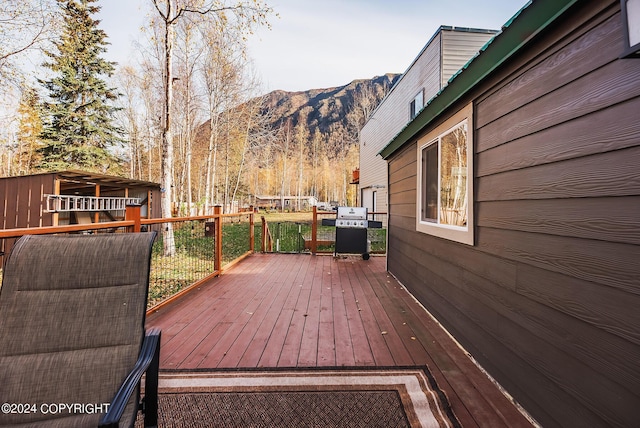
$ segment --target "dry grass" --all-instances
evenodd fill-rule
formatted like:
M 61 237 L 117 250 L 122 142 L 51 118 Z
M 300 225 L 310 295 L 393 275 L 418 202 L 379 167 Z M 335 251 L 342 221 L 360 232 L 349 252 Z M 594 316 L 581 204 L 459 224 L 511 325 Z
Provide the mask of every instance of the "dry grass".
M 261 213 L 258 215 L 264 216 L 268 223 L 282 222 L 311 222 L 313 217 L 312 212 L 286 212 L 282 213 L 278 212 L 274 212 L 272 213 Z
M 302 223 L 306 222 L 311 223 L 313 218 L 313 213 L 309 211 L 307 212 L 283 212 L 285 213 L 277 212 L 261 212 L 256 217 L 256 223 L 260 222 L 260 216 L 264 216 L 268 222 L 283 222 Z M 335 218 L 335 212 L 327 211 L 318 211 L 318 219 L 327 218 Z

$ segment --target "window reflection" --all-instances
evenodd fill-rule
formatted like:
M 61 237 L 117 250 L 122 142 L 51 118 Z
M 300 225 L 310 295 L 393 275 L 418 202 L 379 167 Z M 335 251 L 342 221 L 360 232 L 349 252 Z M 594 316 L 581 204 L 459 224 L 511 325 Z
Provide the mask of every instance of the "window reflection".
M 441 139 L 440 191 L 440 223 L 445 224 L 459 226 L 466 226 L 467 222 L 467 186 L 466 182 L 467 178 L 466 174 L 467 170 L 467 133 L 466 124 L 463 124 L 447 134 L 443 135 Z
M 422 148 L 422 192 L 421 221 L 439 224 L 464 227 L 467 223 L 467 207 L 468 203 L 467 180 L 467 123 L 463 122 Z

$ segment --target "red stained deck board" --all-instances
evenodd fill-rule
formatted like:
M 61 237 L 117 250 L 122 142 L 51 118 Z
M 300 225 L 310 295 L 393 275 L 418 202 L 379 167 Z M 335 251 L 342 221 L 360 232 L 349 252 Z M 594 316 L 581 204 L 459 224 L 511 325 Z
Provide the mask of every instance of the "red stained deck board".
M 334 319 L 333 294 L 332 290 L 333 288 L 334 277 L 338 274 L 331 268 L 330 263 L 325 262 L 323 269 L 322 281 L 320 285 L 320 305 L 318 335 L 318 345 L 317 364 L 320 366 L 336 366 L 335 324 Z M 327 261 L 327 256 L 322 258 Z
M 329 256 L 254 254 L 220 277 L 211 280 L 147 318 L 147 326 L 162 328 L 161 369 L 212 369 L 225 367 L 252 368 L 335 366 L 382 366 L 427 365 L 444 391 L 463 426 L 531 426 L 527 421 L 498 389 L 474 364 L 441 327 L 386 270 L 384 257 L 372 257 L 368 262 L 356 257 L 334 259 Z
M 218 336 L 229 327 L 229 323 L 224 324 L 224 318 L 226 314 L 234 309 L 234 305 L 243 305 L 243 288 L 239 287 L 235 278 L 248 275 L 259 270 L 260 263 L 253 265 L 247 265 L 229 275 L 225 275 L 192 291 L 180 299 L 179 305 L 170 305 L 151 315 L 148 321 L 163 329 L 161 356 L 161 366 L 168 368 L 192 367 L 208 355 L 212 346 Z M 177 321 L 183 326 L 179 331 L 175 331 L 169 327 L 169 334 L 165 334 L 164 326 Z M 208 299 L 213 286 L 215 286 L 216 299 Z M 210 334 L 215 329 L 215 335 Z M 192 352 L 197 355 L 191 356 Z
M 290 323 L 287 328 L 285 339 L 277 361 L 277 367 L 296 367 L 298 360 L 307 314 L 311 292 L 311 284 L 313 280 L 318 259 L 314 257 L 310 260 L 306 261 L 307 266 L 305 276 L 300 283 L 293 284 L 294 287 L 299 286 L 299 295 L 294 308 Z
M 394 366 L 394 358 L 384 338 L 383 332 L 385 331 L 383 327 L 379 325 L 372 307 L 376 303 L 368 301 L 365 289 L 370 285 L 365 283 L 366 279 L 355 269 L 355 261 L 353 264 L 347 263 L 346 265 L 349 270 L 349 277 L 352 284 L 355 301 L 362 324 L 364 328 L 364 333 L 374 359 L 375 366 Z M 370 259 L 373 262 L 376 258 Z
M 382 277 L 375 275 L 374 271 L 367 265 L 360 265 L 363 274 L 371 288 L 369 292 L 375 295 L 375 300 L 379 304 L 379 308 L 385 308 L 384 312 L 386 316 L 383 323 L 392 329 L 386 337 L 390 348 L 396 350 L 394 357 L 398 365 L 404 365 L 409 359 L 412 363 L 405 364 L 422 365 L 430 362 L 429 355 L 417 338 L 417 333 L 421 328 L 412 322 L 412 317 L 407 306 L 408 302 L 401 300 L 398 293 L 407 294 L 397 282 L 386 273 Z
M 367 338 L 363 321 L 354 291 L 354 285 L 351 280 L 344 264 L 339 264 L 344 291 L 344 302 L 346 314 L 346 318 L 349 330 L 350 340 L 350 344 L 352 348 L 355 366 L 371 366 L 375 365 L 375 361 L 370 344 Z
M 257 311 L 251 322 L 245 328 L 247 334 L 245 338 L 247 342 L 243 353 L 238 361 L 237 366 L 243 367 L 252 366 L 257 366 L 265 350 L 268 341 L 275 327 L 276 322 L 282 310 L 282 301 L 288 297 L 289 291 L 286 287 L 281 287 L 272 301 L 262 318 L 259 318 Z M 251 330 L 256 333 L 251 335 Z
M 304 314 L 303 328 L 296 367 L 308 367 L 317 366 L 320 314 L 320 310 L 322 287 L 322 279 L 326 258 L 322 257 L 315 257 L 317 261 L 315 263 L 313 276 L 311 281 L 303 285 L 304 290 L 308 285 L 310 289 L 306 310 Z
M 309 270 L 309 263 L 301 263 L 300 267 L 297 271 L 289 290 L 287 297 L 283 303 L 283 305 L 278 314 L 270 334 L 264 347 L 257 365 L 259 367 L 276 367 L 280 358 L 281 350 L 282 352 L 289 329 L 293 324 L 293 317 L 296 312 L 296 306 L 301 294 L 302 285 Z M 277 310 L 276 306 L 273 310 Z
M 332 304 L 333 310 L 334 332 L 335 336 L 334 341 L 336 361 L 336 366 L 355 366 L 354 345 L 352 342 L 351 331 L 349 327 L 349 323 L 346 300 L 349 298 L 347 293 L 350 289 L 350 284 L 347 277 L 343 276 L 347 273 L 339 264 L 337 269 L 333 272 L 337 273 L 332 280 Z
M 292 263 L 284 266 L 279 275 L 271 280 L 272 284 L 269 290 L 269 295 L 264 298 L 251 316 L 235 343 L 221 362 L 221 366 L 232 367 L 241 366 L 239 367 L 257 366 L 276 321 L 291 290 L 290 284 L 293 282 L 300 267 L 299 264 Z
M 182 297 L 180 306 L 172 305 L 166 306 L 162 308 L 148 317 L 148 321 L 162 330 L 162 340 L 164 344 L 170 343 L 177 334 L 186 326 L 204 322 L 194 319 L 195 316 L 202 316 L 206 317 L 217 312 L 218 307 L 224 307 L 225 302 L 234 300 L 242 294 L 242 289 L 228 285 L 233 283 L 235 277 L 231 276 L 225 276 L 217 278 L 216 285 L 218 287 L 216 299 L 212 302 L 205 298 L 200 298 L 201 294 L 211 284 L 205 284 L 198 287 Z M 238 266 L 238 271 L 234 271 L 234 275 L 240 275 L 249 273 L 259 268 L 260 263 Z M 190 307 L 188 311 L 181 310 L 186 306 Z M 179 347 L 175 342 L 173 347 Z M 178 336 L 184 336 L 183 333 Z
M 384 293 L 376 293 L 368 275 L 368 265 L 358 264 L 354 267 L 358 269 L 360 274 L 364 276 L 367 287 L 363 287 L 364 298 L 370 302 L 371 309 L 377 321 L 380 332 L 392 354 L 394 361 L 394 365 L 402 366 L 415 364 L 409 353 L 405 347 L 401 338 L 398 330 L 402 325 L 402 319 L 397 324 L 391 321 L 389 313 L 401 312 L 397 308 L 383 305 L 380 298 L 384 298 Z
M 248 278 L 249 285 L 243 295 L 237 299 L 238 303 L 226 314 L 224 321 L 229 323 L 229 328 L 221 338 L 217 341 L 208 356 L 200 363 L 201 367 L 209 368 L 216 367 L 236 367 L 253 338 L 257 329 L 271 304 L 277 296 L 278 291 L 282 289 L 287 275 L 294 266 L 293 260 L 278 267 L 281 269 L 264 269 L 254 277 Z M 242 288 L 241 284 L 235 285 Z

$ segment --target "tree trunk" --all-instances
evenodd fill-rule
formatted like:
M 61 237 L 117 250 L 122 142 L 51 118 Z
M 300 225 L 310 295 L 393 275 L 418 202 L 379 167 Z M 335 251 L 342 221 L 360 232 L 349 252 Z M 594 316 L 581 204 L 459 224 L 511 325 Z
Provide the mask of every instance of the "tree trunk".
M 287 166 L 287 160 L 289 153 L 290 124 L 290 122 L 287 126 L 285 138 L 285 147 L 283 157 L 283 165 L 281 183 L 280 198 L 281 196 L 281 212 L 284 212 L 285 198 L 285 189 Z
M 246 155 L 249 145 L 249 140 L 252 123 L 253 116 L 255 113 L 251 107 L 249 107 L 249 112 L 245 131 L 243 148 L 242 149 L 241 160 L 238 171 L 236 179 L 234 190 L 232 196 L 232 201 L 235 200 L 242 174 L 244 166 Z
M 208 214 L 208 209 L 212 199 L 213 199 L 213 188 L 215 185 L 218 144 L 217 139 L 217 117 L 214 122 L 214 117 L 216 117 L 213 107 L 210 105 L 210 112 L 211 118 L 209 123 L 210 133 L 206 169 L 205 198 L 204 204 L 205 208 L 205 214 Z
M 229 119 L 227 119 L 226 128 L 225 148 L 224 171 L 224 183 L 223 204 L 223 208 L 222 212 L 227 213 L 231 212 L 229 206 L 229 160 L 230 156 L 229 152 L 230 148 L 230 140 L 231 136 Z
M 302 184 L 303 178 L 303 155 L 304 143 L 302 138 L 300 138 L 299 145 L 298 173 L 297 197 L 297 201 L 296 203 L 298 212 L 301 211 Z
M 172 217 L 173 157 L 173 144 L 171 130 L 171 108 L 173 100 L 173 94 L 172 85 L 173 81 L 172 70 L 172 62 L 174 35 L 173 23 L 165 20 L 165 47 L 164 100 L 164 114 L 162 138 L 161 201 L 162 217 L 167 218 Z M 175 256 L 175 245 L 173 233 L 172 223 L 166 223 L 166 227 L 163 230 L 163 240 L 164 256 Z M 167 7 L 171 9 L 171 1 Z M 171 16 L 168 12 L 167 16 Z

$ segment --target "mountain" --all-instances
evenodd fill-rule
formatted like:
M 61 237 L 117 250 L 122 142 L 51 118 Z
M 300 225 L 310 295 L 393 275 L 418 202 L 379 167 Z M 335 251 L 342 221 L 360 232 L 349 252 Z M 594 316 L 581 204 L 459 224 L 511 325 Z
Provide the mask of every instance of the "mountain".
M 254 99 L 229 112 L 230 120 L 219 123 L 232 123 L 233 117 L 241 117 L 243 112 L 251 111 L 251 117 L 247 125 L 236 127 L 217 126 L 218 136 L 212 149 L 214 154 L 208 153 L 210 145 L 210 122 L 203 122 L 196 137 L 197 144 L 192 147 L 192 171 L 205 171 L 211 167 L 216 191 L 212 201 L 224 194 L 223 200 L 242 198 L 249 200 L 254 195 L 312 195 L 322 201 L 340 201 L 344 205 L 354 205 L 356 197 L 356 186 L 349 185 L 352 173 L 358 166 L 358 140 L 359 132 L 366 120 L 399 78 L 400 74 L 386 74 L 369 79 L 355 80 L 343 86 L 294 92 L 277 90 Z M 256 120 L 254 107 L 259 108 L 258 114 L 260 118 Z M 208 159 L 213 159 L 213 166 L 206 164 Z M 253 124 L 250 132 L 248 124 Z
M 355 80 L 344 86 L 322 89 L 313 89 L 297 92 L 290 92 L 279 90 L 273 91 L 265 96 L 263 113 L 271 116 L 273 128 L 279 128 L 289 123 L 292 130 L 299 125 L 306 129 L 309 139 L 318 131 L 323 140 L 329 143 L 341 138 L 346 140 L 350 143 L 355 143 L 353 130 L 353 126 L 362 127 L 364 121 L 399 78 L 401 74 L 387 74 L 369 79 Z

